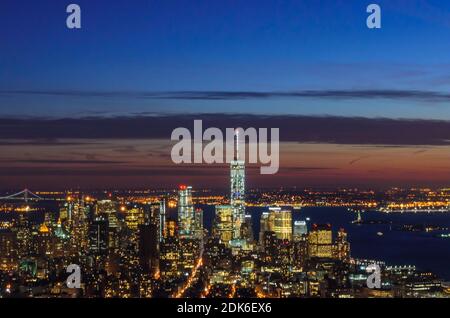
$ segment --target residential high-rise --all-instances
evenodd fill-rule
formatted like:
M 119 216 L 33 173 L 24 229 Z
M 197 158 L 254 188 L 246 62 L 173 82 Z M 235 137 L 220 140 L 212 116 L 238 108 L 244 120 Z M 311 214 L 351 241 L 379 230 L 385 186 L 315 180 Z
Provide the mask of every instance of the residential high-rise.
M 193 239 L 194 237 L 194 208 L 192 198 L 192 187 L 190 186 L 181 185 L 179 189 L 178 204 L 178 217 L 179 239 Z
M 330 224 L 314 224 L 308 236 L 309 257 L 318 258 L 332 258 L 333 256 L 332 232 Z
M 230 201 L 233 211 L 233 238 L 237 239 L 241 238 L 241 227 L 245 221 L 245 161 L 239 159 L 239 138 L 237 131 L 235 135 L 236 139 L 236 154 L 234 160 L 231 161 L 230 168 L 230 176 L 231 186 Z

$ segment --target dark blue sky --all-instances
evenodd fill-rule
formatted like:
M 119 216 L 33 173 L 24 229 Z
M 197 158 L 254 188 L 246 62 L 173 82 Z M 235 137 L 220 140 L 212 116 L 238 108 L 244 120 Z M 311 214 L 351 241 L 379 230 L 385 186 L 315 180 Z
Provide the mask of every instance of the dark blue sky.
M 59 1 L 3 0 L 0 4 L 0 98 L 0 115 L 77 116 L 100 114 L 213 112 L 280 113 L 376 117 L 450 118 L 449 98 L 432 99 L 409 92 L 426 91 L 447 94 L 450 81 L 450 3 L 445 1 L 397 0 L 382 1 L 342 0 L 317 1 L 221 0 L 180 1 L 168 0 L 138 0 L 134 1 L 86 0 Z M 204 98 L 159 98 L 142 96 L 142 92 L 193 91 L 216 91 L 227 92 L 244 91 L 269 93 L 307 90 L 321 91 L 338 90 L 342 96 L 285 97 L 216 99 Z M 82 30 L 70 30 L 65 27 L 66 7 L 71 2 L 80 4 L 82 11 Z M 369 30 L 366 26 L 366 5 L 377 2 L 382 7 L 382 30 Z M 357 94 L 361 90 L 400 90 L 405 94 L 393 97 L 388 94 Z

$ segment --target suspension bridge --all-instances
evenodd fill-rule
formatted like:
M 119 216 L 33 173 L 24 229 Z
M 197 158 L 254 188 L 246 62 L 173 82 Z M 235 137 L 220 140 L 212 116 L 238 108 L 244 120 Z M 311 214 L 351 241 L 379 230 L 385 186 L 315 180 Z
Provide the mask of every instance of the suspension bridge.
M 8 196 L 0 197 L 0 201 L 3 200 L 13 200 L 11 201 L 17 200 L 21 200 L 26 202 L 33 201 L 45 200 L 45 199 L 35 194 L 29 190 L 27 189 L 25 189 L 19 192 Z

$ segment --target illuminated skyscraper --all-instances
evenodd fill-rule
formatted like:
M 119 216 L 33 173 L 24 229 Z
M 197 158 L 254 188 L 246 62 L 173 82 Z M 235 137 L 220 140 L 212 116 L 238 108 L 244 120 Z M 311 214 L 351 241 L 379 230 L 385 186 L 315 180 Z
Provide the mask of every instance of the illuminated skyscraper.
M 72 197 L 70 196 L 68 196 L 64 205 L 61 207 L 59 216 L 62 222 L 64 222 L 66 221 L 70 223 L 72 221 L 72 217 L 74 208 L 74 203 L 75 203 Z
M 205 264 L 209 267 L 215 267 L 222 263 L 223 263 L 232 258 L 232 253 L 231 249 L 227 248 L 225 244 L 220 242 L 219 238 L 215 237 L 210 237 L 205 244 L 205 251 L 203 255 L 204 256 Z
M 161 277 L 164 281 L 169 280 L 175 279 L 181 276 L 181 268 L 180 264 L 181 254 L 182 253 L 179 240 L 174 236 L 169 236 L 161 243 L 160 252 L 160 257 L 159 264 Z
M 263 235 L 262 248 L 263 246 L 263 260 L 268 263 L 273 265 L 275 260 L 278 256 L 278 250 L 279 246 L 278 245 L 279 241 L 276 236 L 276 234 L 272 231 L 265 231 Z
M 203 233 L 204 235 L 203 226 L 203 210 L 201 209 L 195 209 L 194 216 L 193 233 L 193 237 L 197 240 L 201 242 L 203 242 Z
M 39 255 L 44 256 L 44 255 L 48 256 L 52 255 L 54 251 L 52 241 L 50 230 L 47 225 L 44 223 L 40 225 L 39 229 L 38 234 L 35 238 L 37 245 L 37 250 Z
M 219 237 L 220 242 L 228 246 L 230 241 L 233 239 L 233 210 L 231 206 L 227 205 L 221 205 L 215 207 L 216 213 L 216 219 L 215 223 L 216 227 L 215 231 L 218 239 Z
M 164 240 L 164 238 L 167 234 L 166 221 L 166 204 L 164 198 L 161 202 L 160 200 L 159 219 L 159 240 L 160 242 Z
M 242 239 L 244 239 L 248 242 L 253 242 L 254 240 L 253 227 L 252 218 L 250 214 L 246 214 L 245 216 L 245 220 L 244 224 L 241 228 L 241 235 Z
M 104 215 L 107 217 L 110 229 L 111 228 L 117 228 L 119 227 L 119 223 L 118 216 L 117 217 L 118 210 L 117 203 L 113 201 L 109 200 L 102 200 L 98 201 L 96 206 L 97 208 L 96 215 Z
M 264 243 L 264 233 L 272 230 L 270 229 L 269 224 L 269 213 L 267 212 L 263 212 L 260 219 L 260 226 L 259 239 L 259 243 L 262 247 Z
M 195 262 L 198 258 L 200 254 L 199 243 L 201 243 L 196 240 L 190 239 L 185 239 L 183 240 L 179 240 L 181 252 L 181 257 L 178 263 L 179 263 L 181 270 L 184 274 L 191 272 L 195 265 Z
M 230 197 L 230 201 L 233 211 L 233 239 L 239 239 L 241 235 L 241 227 L 245 221 L 245 163 L 243 160 L 239 160 L 239 145 L 238 132 L 236 132 L 236 155 L 233 161 L 231 161 L 230 168 L 231 192 Z
M 19 215 L 19 219 L 16 230 L 17 240 L 18 255 L 19 259 L 29 256 L 31 250 L 32 236 L 31 231 L 32 227 L 27 213 L 21 212 Z
M 192 198 L 192 187 L 190 186 L 181 185 L 179 189 L 178 206 L 178 219 L 179 235 L 180 239 L 194 239 L 194 208 Z
M 17 240 L 16 233 L 8 229 L 0 229 L 0 270 L 12 270 L 16 269 L 18 264 L 17 245 Z
M 60 218 L 54 228 L 55 244 L 55 252 L 54 256 L 61 257 L 72 254 L 71 253 L 71 251 L 69 247 L 70 243 L 70 234 L 63 225 Z
M 338 232 L 335 247 L 335 258 L 339 259 L 340 260 L 348 260 L 350 256 L 350 244 L 347 239 L 347 234 L 343 228 L 341 228 Z
M 96 216 L 104 216 L 108 221 L 108 236 L 109 236 L 108 240 L 109 248 L 117 252 L 119 245 L 118 233 L 120 226 L 118 216 L 118 207 L 117 202 L 110 200 L 99 200 L 96 205 Z
M 108 241 L 109 237 L 108 232 L 108 222 L 107 217 L 99 216 L 90 224 L 89 229 L 89 250 L 92 255 L 97 256 L 102 255 L 106 255 L 108 250 Z
M 277 207 L 269 208 L 270 212 L 269 213 L 269 227 L 271 231 L 275 232 L 277 238 L 284 240 L 292 240 L 292 212 L 289 210 L 283 210 Z
M 154 225 L 157 231 L 157 239 L 159 243 L 164 239 L 166 223 L 165 204 L 165 200 L 162 201 L 150 203 L 147 203 L 142 206 L 144 210 L 144 224 L 146 225 L 150 224 Z
M 310 257 L 327 258 L 332 258 L 333 254 L 332 234 L 331 225 L 327 224 L 320 225 L 314 224 L 308 236 L 309 255 Z
M 138 246 L 140 263 L 144 271 L 145 272 L 154 275 L 158 272 L 159 243 L 158 241 L 159 229 L 157 224 L 147 223 L 145 224 L 139 225 L 139 241 Z
M 88 235 L 88 227 L 89 227 L 87 215 L 87 210 L 84 204 L 83 200 L 78 199 L 74 202 L 74 206 L 71 221 L 69 224 L 69 230 L 71 234 L 71 246 L 72 250 L 76 253 L 80 251 L 84 252 L 88 247 L 88 243 L 89 243 L 87 239 Z
M 167 220 L 166 223 L 166 233 L 165 238 L 170 237 L 177 237 L 178 239 L 178 228 L 177 224 L 175 220 Z
M 143 224 L 145 223 L 145 214 L 143 208 L 136 205 L 131 208 L 127 210 L 126 211 L 125 218 L 125 222 L 128 228 L 134 231 L 137 231 L 138 227 Z

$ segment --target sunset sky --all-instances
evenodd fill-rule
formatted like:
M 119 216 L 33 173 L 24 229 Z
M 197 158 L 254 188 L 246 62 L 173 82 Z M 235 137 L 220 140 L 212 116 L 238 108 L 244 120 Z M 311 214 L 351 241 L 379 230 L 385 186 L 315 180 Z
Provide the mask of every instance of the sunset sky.
M 84 0 L 62 1 L 2 0 L 0 6 L 0 188 L 139 188 L 174 187 L 183 182 L 199 188 L 228 188 L 228 167 L 224 165 L 173 165 L 170 156 L 172 130 L 177 127 L 192 128 L 194 119 L 203 119 L 205 127 L 280 128 L 280 172 L 275 175 L 260 175 L 257 167 L 248 167 L 248 187 L 321 187 L 354 186 L 369 188 L 424 185 L 435 186 L 450 186 L 450 2 L 412 0 L 367 1 L 355 0 L 304 1 L 202 0 L 146 0 L 128 1 Z M 371 30 L 366 27 L 366 6 L 374 1 L 382 8 L 382 29 Z M 71 30 L 66 27 L 66 5 L 78 3 L 82 11 L 82 30 Z

